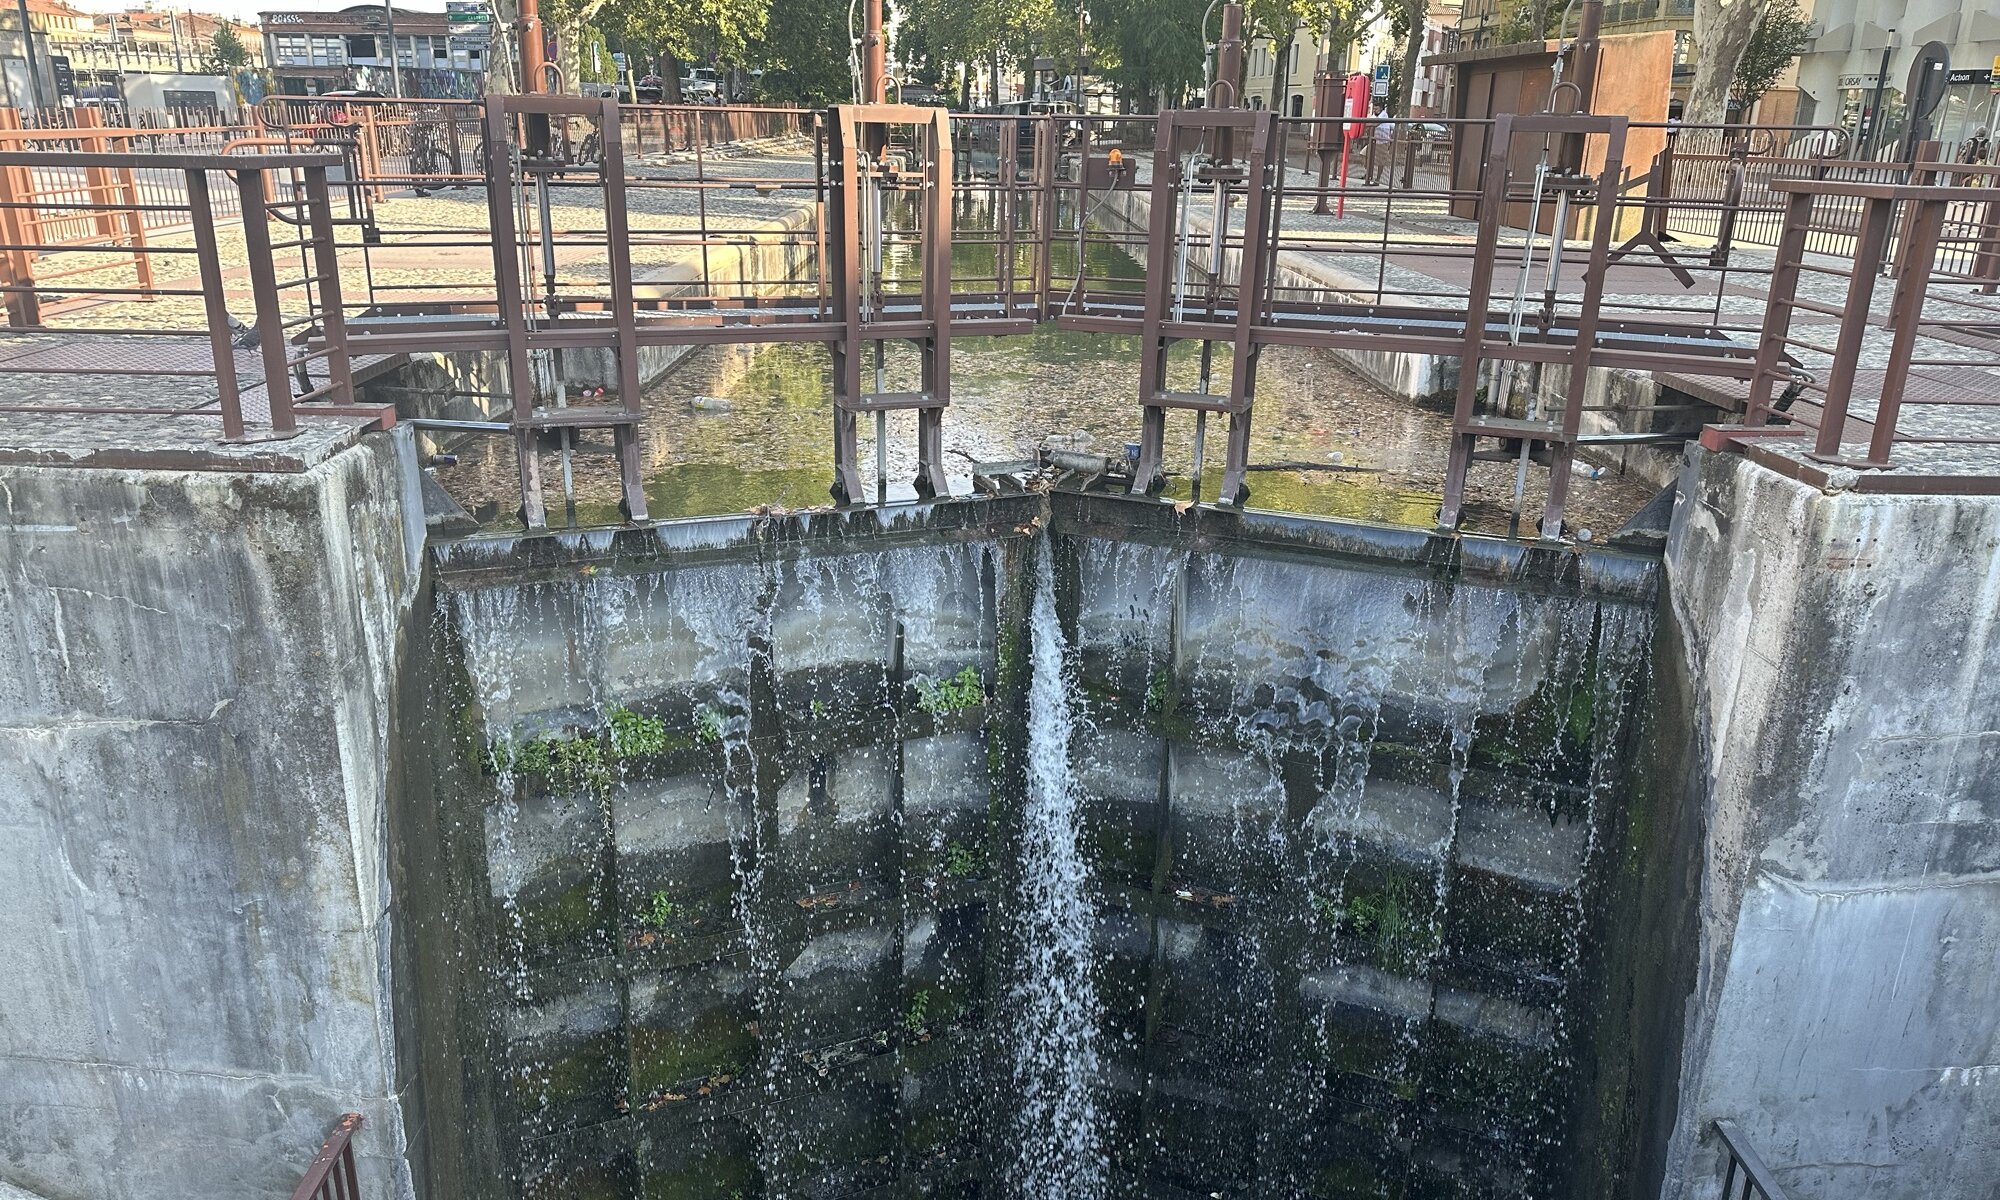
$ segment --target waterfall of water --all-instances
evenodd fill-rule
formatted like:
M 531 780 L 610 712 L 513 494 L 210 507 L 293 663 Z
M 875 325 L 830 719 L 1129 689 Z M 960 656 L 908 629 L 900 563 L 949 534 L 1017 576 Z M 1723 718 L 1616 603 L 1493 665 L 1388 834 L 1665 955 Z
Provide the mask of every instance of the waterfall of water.
M 1074 726 L 1063 632 L 1056 613 L 1051 550 L 1044 544 L 1037 554 L 1037 577 L 1032 608 L 1027 797 L 1022 821 L 1020 894 L 1016 914 L 1025 959 L 1013 993 L 1017 1003 L 1012 1070 L 1018 1105 L 1018 1135 L 1013 1142 L 1012 1194 L 1025 1197 L 1063 1196 L 1071 1200 L 1094 1200 L 1103 1194 L 1105 1170 L 1094 1093 L 1098 1062 L 1095 1043 L 1101 1007 L 1091 975 L 1093 915 L 1086 862 L 1079 845 L 1078 794 L 1068 751 Z

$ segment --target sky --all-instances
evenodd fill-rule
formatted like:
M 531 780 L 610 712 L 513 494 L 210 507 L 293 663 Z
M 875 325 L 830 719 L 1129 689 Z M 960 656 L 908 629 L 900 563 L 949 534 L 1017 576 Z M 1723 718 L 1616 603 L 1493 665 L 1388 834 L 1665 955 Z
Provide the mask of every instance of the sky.
M 136 7 L 165 11 L 169 8 L 219 14 L 240 21 L 254 21 L 260 11 L 337 11 L 351 6 L 357 0 L 178 0 L 170 4 L 159 0 L 69 0 L 73 7 L 86 12 L 124 11 Z M 417 11 L 444 12 L 444 0 L 397 0 L 396 8 Z

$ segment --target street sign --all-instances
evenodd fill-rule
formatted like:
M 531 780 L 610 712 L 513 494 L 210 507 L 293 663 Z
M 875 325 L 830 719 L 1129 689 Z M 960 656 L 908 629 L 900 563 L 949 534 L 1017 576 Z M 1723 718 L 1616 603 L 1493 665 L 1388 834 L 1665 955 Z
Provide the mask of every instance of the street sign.
M 446 15 L 448 25 L 453 26 L 478 25 L 491 25 L 491 12 L 483 0 L 447 0 Z
M 49 59 L 51 72 L 59 96 L 70 97 L 75 95 L 75 79 L 70 59 L 63 55 L 51 55 Z
M 627 55 L 623 52 L 612 52 L 612 59 L 615 69 L 619 72 L 624 72 L 627 67 Z

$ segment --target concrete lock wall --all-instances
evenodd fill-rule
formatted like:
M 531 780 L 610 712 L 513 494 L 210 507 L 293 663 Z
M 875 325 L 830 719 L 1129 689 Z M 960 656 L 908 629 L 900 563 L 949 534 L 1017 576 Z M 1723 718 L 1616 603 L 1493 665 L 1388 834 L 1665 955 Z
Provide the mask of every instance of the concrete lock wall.
M 1670 1199 L 1711 1196 L 1722 1171 L 1712 1121 L 1735 1119 L 1793 1195 L 1858 1200 L 1990 1200 L 2000 1166 L 2000 738 L 2000 499 L 1823 494 L 1732 456 L 1695 454 L 1686 470 L 1667 558 L 1674 619 L 1687 649 L 1703 834 L 1695 986 L 1688 1005 L 1678 1103 L 1661 1195 Z
M 396 443 L 378 436 L 290 475 L 6 467 L 0 486 L 0 924 L 7 941 L 0 981 L 0 1178 L 55 1200 L 109 1200 L 162 1194 L 224 1200 L 288 1195 L 341 1112 L 365 1114 L 358 1144 L 363 1192 L 373 1198 L 411 1195 L 392 1051 L 384 789 L 397 639 L 417 565 L 405 536 Z

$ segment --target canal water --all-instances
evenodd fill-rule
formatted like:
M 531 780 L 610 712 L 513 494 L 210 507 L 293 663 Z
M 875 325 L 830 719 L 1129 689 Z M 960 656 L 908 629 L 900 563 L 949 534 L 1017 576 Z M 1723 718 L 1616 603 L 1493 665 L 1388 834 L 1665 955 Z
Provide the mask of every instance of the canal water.
M 716 515 L 773 506 L 793 510 L 828 505 L 831 476 L 831 361 L 826 348 L 805 343 L 697 348 L 645 390 L 643 448 L 648 509 L 654 518 Z M 1448 413 L 1381 389 L 1331 352 L 1273 346 L 1262 352 L 1251 442 L 1250 508 L 1425 528 L 1434 527 L 1447 451 Z M 1032 458 L 1047 444 L 1122 459 L 1138 428 L 1139 342 L 1134 338 L 1060 330 L 1050 323 L 1022 336 L 953 338 L 952 402 L 944 421 L 945 464 L 954 494 L 971 493 L 974 465 Z M 616 524 L 619 486 L 607 433 L 578 435 L 568 469 L 571 503 L 566 503 L 561 453 L 543 456 L 544 494 L 553 524 Z M 511 444 L 489 437 L 460 447 L 460 462 L 437 470 L 439 482 L 490 528 L 509 527 L 516 486 Z M 1645 503 L 1653 490 L 1636 479 L 1585 464 L 1573 469 L 1568 519 L 1571 526 L 1608 534 Z M 1515 463 L 1475 463 L 1463 527 L 1476 532 L 1507 532 L 1514 509 Z M 887 499 L 914 495 L 916 418 L 893 412 L 887 421 Z M 1168 498 L 1193 498 L 1194 414 L 1170 413 L 1167 442 Z M 1087 278 L 1136 288 L 1143 272 L 1122 249 L 1094 242 L 1087 248 Z M 1217 495 L 1228 418 L 1212 415 L 1207 426 L 1201 499 Z M 915 347 L 896 343 L 886 353 L 889 390 L 918 387 Z M 1182 342 L 1171 355 L 1170 387 L 1197 390 L 1198 346 Z M 1521 527 L 1532 537 L 1546 472 L 1528 470 Z M 863 476 L 875 478 L 874 424 L 860 421 Z M 1054 276 L 1074 278 L 1075 246 L 1057 242 Z M 1231 355 L 1220 346 L 1210 369 L 1217 388 L 1227 387 Z M 992 250 L 982 264 L 955 262 L 955 274 L 992 276 Z M 966 261 L 982 248 L 962 245 L 957 256 Z

